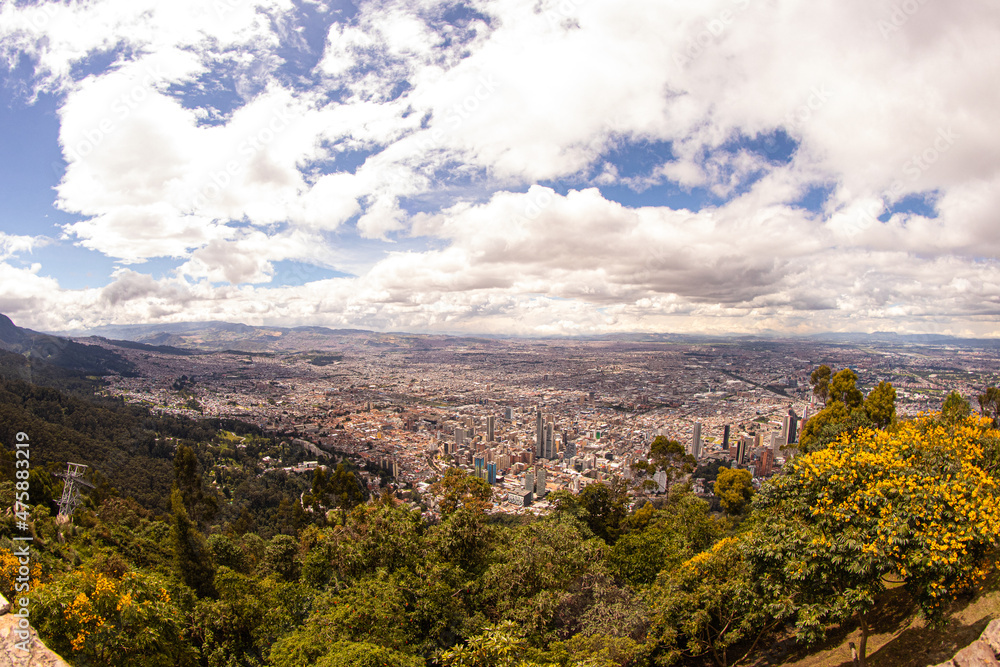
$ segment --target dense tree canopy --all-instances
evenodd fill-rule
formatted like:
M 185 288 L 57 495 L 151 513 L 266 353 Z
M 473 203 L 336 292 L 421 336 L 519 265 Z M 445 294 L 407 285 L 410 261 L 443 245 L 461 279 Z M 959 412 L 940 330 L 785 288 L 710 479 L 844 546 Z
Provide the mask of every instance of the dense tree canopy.
M 722 507 L 728 514 L 735 515 L 742 514 L 747 507 L 753 495 L 752 477 L 750 471 L 726 468 L 722 468 L 719 472 L 714 489 L 715 494 L 719 497 Z
M 983 443 L 997 438 L 986 420 L 969 419 L 950 425 L 932 417 L 907 421 L 894 431 L 866 430 L 844 437 L 822 450 L 794 459 L 786 471 L 758 496 L 757 512 L 749 542 L 754 578 L 784 603 L 803 639 L 813 641 L 823 637 L 828 624 L 857 616 L 864 631 L 877 594 L 883 590 L 886 576 L 900 577 L 929 619 L 940 618 L 943 602 L 957 591 L 973 586 L 985 576 L 989 557 L 1000 544 L 1000 486 Z
M 157 462 L 147 487 L 163 493 L 130 493 L 138 474 L 111 471 L 67 525 L 54 521 L 52 503 L 60 484 L 42 464 L 32 472 L 33 620 L 44 639 L 78 665 L 198 665 L 216 667 L 384 665 L 391 667 L 501 665 L 520 667 L 652 667 L 711 660 L 724 667 L 750 657 L 787 627 L 804 643 L 819 641 L 831 627 L 856 622 L 866 631 L 887 581 L 901 584 L 931 621 L 939 620 L 946 602 L 961 590 L 974 590 L 997 562 L 1000 538 L 1000 434 L 992 428 L 993 399 L 980 401 L 985 417 L 974 417 L 960 395 L 949 396 L 939 414 L 912 419 L 897 417 L 893 387 L 882 382 L 862 397 L 854 372 L 819 368 L 813 379 L 827 405 L 807 423 L 805 450 L 755 493 L 747 471 L 719 467 L 714 489 L 725 515 L 690 491 L 691 461 L 678 442 L 657 437 L 646 469 L 671 471 L 670 493 L 630 504 L 629 483 L 619 477 L 591 483 L 580 493 L 551 493 L 552 511 L 544 516 L 491 514 L 492 489 L 482 481 L 452 468 L 438 481 L 439 515 L 389 488 L 372 500 L 350 459 L 304 475 L 263 469 L 258 460 L 264 455 L 302 457 L 251 428 L 236 424 L 175 422 L 117 406 L 95 411 L 110 423 L 93 422 L 85 404 L 52 389 L 0 385 L 0 408 L 76 440 L 61 455 L 95 444 L 94 462 L 124 461 Z M 13 554 L 14 517 L 0 514 L 0 593 L 13 595 L 20 564 Z M 0 506 L 14 504 L 14 482 L 0 479 Z M 8 440 L 0 465 L 11 465 Z

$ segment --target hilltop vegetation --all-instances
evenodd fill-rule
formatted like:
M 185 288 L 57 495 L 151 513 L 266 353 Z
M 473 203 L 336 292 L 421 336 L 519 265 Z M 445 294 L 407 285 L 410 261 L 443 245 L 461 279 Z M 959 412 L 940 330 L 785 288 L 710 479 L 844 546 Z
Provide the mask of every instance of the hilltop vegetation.
M 906 421 L 896 418 L 886 385 L 862 397 L 848 374 L 819 373 L 816 386 L 827 380 L 827 408 L 808 450 L 754 496 L 744 471 L 716 469 L 722 514 L 691 493 L 681 477 L 691 464 L 666 440 L 657 441 L 651 466 L 675 471 L 668 496 L 630 506 L 625 483 L 593 484 L 580 494 L 554 493 L 554 512 L 543 518 L 502 519 L 488 513 L 489 486 L 453 469 L 438 482 L 442 517 L 432 521 L 388 492 L 370 494 L 348 462 L 307 476 L 263 471 L 258 460 L 266 454 L 294 461 L 298 454 L 245 425 L 160 417 L 113 402 L 100 403 L 19 380 L 0 381 L 0 438 L 5 446 L 0 502 L 13 505 L 12 434 L 30 430 L 32 441 L 33 622 L 48 645 L 76 665 L 335 666 L 641 666 L 713 663 L 724 666 L 754 661 L 763 646 L 788 636 L 813 646 L 837 628 L 857 624 L 865 637 L 888 586 L 898 591 L 933 624 L 942 620 L 949 600 L 981 587 L 997 563 L 1000 529 L 1000 435 L 993 426 L 993 398 L 984 399 L 983 418 L 952 399 L 943 412 Z M 52 518 L 61 483 L 50 474 L 68 459 L 95 466 L 97 486 L 67 526 Z M 11 596 L 17 564 L 11 553 L 14 516 L 0 516 L 0 592 Z

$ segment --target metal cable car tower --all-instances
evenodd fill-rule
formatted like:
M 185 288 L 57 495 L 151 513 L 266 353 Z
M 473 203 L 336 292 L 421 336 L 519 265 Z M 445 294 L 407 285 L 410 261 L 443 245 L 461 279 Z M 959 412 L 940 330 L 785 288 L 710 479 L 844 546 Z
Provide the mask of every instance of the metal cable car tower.
M 94 488 L 94 485 L 84 480 L 83 475 L 88 466 L 76 463 L 68 463 L 67 471 L 63 473 L 55 473 L 55 475 L 64 479 L 64 486 L 61 498 L 59 502 L 59 509 L 57 519 L 62 516 L 66 521 L 70 518 L 73 512 L 82 500 L 80 493 L 80 487 Z

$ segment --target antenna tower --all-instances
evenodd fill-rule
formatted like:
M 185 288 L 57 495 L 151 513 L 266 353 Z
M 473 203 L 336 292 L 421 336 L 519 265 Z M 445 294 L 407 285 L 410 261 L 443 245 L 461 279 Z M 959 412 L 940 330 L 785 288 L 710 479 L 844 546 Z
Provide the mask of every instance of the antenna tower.
M 56 519 L 63 516 L 67 521 L 81 501 L 80 486 L 94 488 L 94 485 L 84 480 L 83 475 L 88 466 L 70 462 L 65 473 L 55 473 L 55 475 L 64 479 L 64 485 L 62 494 L 59 504 L 59 511 Z

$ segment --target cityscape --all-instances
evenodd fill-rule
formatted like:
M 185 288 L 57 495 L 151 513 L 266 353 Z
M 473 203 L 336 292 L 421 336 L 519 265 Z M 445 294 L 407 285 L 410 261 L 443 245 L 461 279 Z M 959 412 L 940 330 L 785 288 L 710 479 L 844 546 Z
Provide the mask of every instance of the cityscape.
M 938 410 L 952 390 L 971 398 L 1000 381 L 1000 349 L 990 341 L 926 343 L 872 341 L 866 344 L 767 340 L 657 341 L 473 338 L 351 332 L 314 335 L 308 341 L 317 348 L 307 352 L 281 349 L 296 344 L 286 340 L 269 352 L 254 342 L 266 333 L 278 339 L 283 330 L 256 329 L 252 337 L 205 343 L 205 334 L 170 338 L 170 342 L 201 340 L 201 348 L 231 344 L 249 349 L 199 350 L 139 344 L 135 350 L 101 338 L 78 338 L 124 355 L 138 367 L 137 377 L 113 377 L 105 392 L 173 414 L 236 418 L 256 425 L 313 455 L 310 463 L 289 470 L 305 473 L 343 457 L 384 468 L 399 490 L 412 489 L 434 510 L 430 487 L 451 466 L 488 481 L 493 488 L 494 510 L 501 513 L 546 512 L 546 494 L 561 489 L 578 492 L 592 482 L 626 479 L 636 497 L 668 491 L 668 481 L 662 470 L 651 488 L 634 464 L 649 459 L 651 442 L 659 435 L 679 442 L 700 465 L 712 462 L 749 469 L 758 485 L 794 456 L 801 425 L 819 410 L 809 374 L 820 365 L 854 370 L 864 394 L 883 380 L 897 389 L 896 410 L 901 417 Z M 711 488 L 694 475 L 694 489 L 710 497 Z M 369 475 L 366 482 L 377 491 L 379 476 Z M 162 343 L 165 335 L 152 333 L 143 337 Z
M 995 0 L 766 0 L 0 0 L 0 509 L 0 665 L 100 667 L 1000 667 L 1000 4 Z

